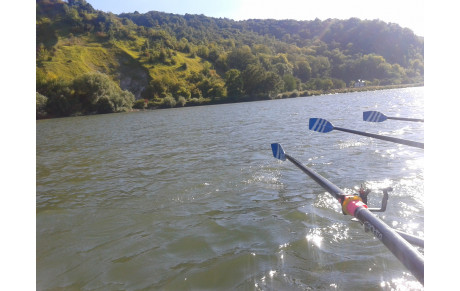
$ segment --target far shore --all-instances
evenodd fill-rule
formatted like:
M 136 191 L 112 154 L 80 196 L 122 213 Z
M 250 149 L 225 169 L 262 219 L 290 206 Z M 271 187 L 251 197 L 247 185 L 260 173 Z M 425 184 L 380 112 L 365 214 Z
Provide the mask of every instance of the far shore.
M 285 99 L 284 95 L 294 94 L 298 93 L 300 95 L 292 97 L 305 97 L 312 96 L 325 95 L 341 93 L 347 93 L 367 91 L 385 90 L 390 89 L 406 88 L 413 87 L 423 87 L 424 83 L 423 82 L 419 83 L 405 84 L 393 85 L 373 86 L 353 87 L 349 87 L 337 89 L 333 89 L 325 91 L 319 90 L 294 91 L 277 94 L 282 95 Z
M 242 98 L 235 102 L 229 101 L 228 99 L 220 100 L 216 100 L 197 104 L 188 102 L 184 106 L 184 107 L 216 105 L 247 102 L 264 101 L 269 100 L 284 99 L 302 97 L 306 97 L 326 95 L 337 94 L 352 93 L 357 92 L 372 91 L 394 89 L 416 87 L 423 87 L 425 83 L 421 82 L 422 83 L 404 84 L 394 85 L 374 86 L 352 87 L 343 88 L 339 89 L 333 89 L 325 91 L 321 90 L 310 90 L 300 91 L 296 90 L 289 92 L 280 93 L 275 96 L 258 96 L 254 97 Z M 160 109 L 171 109 L 171 107 L 149 107 L 151 108 L 137 109 L 134 108 L 128 111 L 130 112 L 134 112 L 155 110 Z M 37 118 L 37 120 L 44 119 L 50 119 L 58 117 L 55 117 L 48 116 L 43 118 Z M 83 115 L 74 115 L 68 117 L 82 116 Z M 88 114 L 89 115 L 95 115 L 98 113 Z M 172 107 L 175 108 L 181 108 L 179 107 Z
M 308 90 L 302 91 L 296 90 L 288 92 L 279 93 L 275 96 L 267 97 L 269 96 L 256 97 L 252 97 L 242 98 L 237 101 L 233 102 L 226 99 L 223 101 L 218 100 L 214 101 L 206 102 L 200 104 L 190 103 L 184 104 L 186 105 L 182 107 L 204 106 L 209 105 L 216 105 L 236 103 L 251 102 L 291 98 L 319 96 L 323 95 L 340 94 L 359 92 L 370 91 L 384 90 L 404 88 L 417 87 L 423 87 L 424 83 L 420 83 L 404 84 L 394 85 L 372 86 L 354 87 L 350 87 L 338 89 L 333 89 L 325 91 L 323 90 Z M 154 107 L 149 108 L 141 109 L 133 109 L 130 111 L 144 111 L 162 109 L 169 109 L 171 108 Z M 179 107 L 173 107 L 176 108 L 181 108 Z

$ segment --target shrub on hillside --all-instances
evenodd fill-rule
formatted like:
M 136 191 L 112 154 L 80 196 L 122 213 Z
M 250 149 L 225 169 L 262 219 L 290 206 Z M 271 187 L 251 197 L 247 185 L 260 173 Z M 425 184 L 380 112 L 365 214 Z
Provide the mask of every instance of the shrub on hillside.
M 172 96 L 168 96 L 164 98 L 163 97 L 163 102 L 162 107 L 168 108 L 172 108 L 176 106 L 176 101 Z
M 187 102 L 185 98 L 186 97 L 180 96 L 177 101 L 177 106 L 185 107 L 183 106 L 185 106 Z
M 146 103 L 147 103 L 145 99 L 139 99 L 134 102 L 133 107 L 135 109 L 142 109 L 146 108 Z
M 84 113 L 89 113 L 93 112 L 104 113 L 123 112 L 131 109 L 135 101 L 134 95 L 130 92 L 122 89 L 105 74 L 97 72 L 98 73 L 87 73 L 74 80 L 73 84 L 73 88 L 75 92 L 75 96 L 81 103 Z

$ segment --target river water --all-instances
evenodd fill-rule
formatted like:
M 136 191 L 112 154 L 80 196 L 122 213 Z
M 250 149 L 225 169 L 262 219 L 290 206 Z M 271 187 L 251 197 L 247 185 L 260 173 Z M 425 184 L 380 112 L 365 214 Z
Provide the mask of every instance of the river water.
M 412 88 L 221 105 L 44 120 L 36 122 L 36 290 L 208 290 L 366 290 L 419 289 L 424 288 L 380 241 L 364 231 L 362 226 L 341 213 L 340 205 L 316 183 L 288 161 L 282 162 L 273 158 L 269 144 L 279 141 L 289 154 L 315 170 L 348 193 L 353 193 L 362 184 L 371 189 L 368 206 L 377 208 L 383 195 L 380 188 L 393 187 L 386 212 L 377 215 L 393 228 L 424 237 L 424 150 L 336 131 L 324 134 L 307 130 L 310 117 L 326 118 L 336 126 L 424 142 L 424 123 L 387 120 L 381 123 L 362 122 L 362 111 L 376 110 L 391 116 L 424 118 L 424 88 Z

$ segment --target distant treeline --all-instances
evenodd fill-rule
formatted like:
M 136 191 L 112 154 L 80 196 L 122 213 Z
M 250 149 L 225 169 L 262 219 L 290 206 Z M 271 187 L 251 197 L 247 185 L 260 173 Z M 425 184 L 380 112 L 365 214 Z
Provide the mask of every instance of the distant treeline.
M 357 80 L 365 80 L 366 84 L 374 86 L 407 84 L 423 82 L 424 66 L 424 39 L 414 34 L 411 30 L 377 20 L 365 21 L 354 18 L 347 20 L 328 19 L 324 21 L 264 20 L 237 21 L 207 17 L 203 15 L 177 15 L 152 11 L 144 14 L 136 12 L 117 15 L 96 10 L 86 1 L 37 0 L 37 113 L 39 117 L 72 115 L 123 111 L 133 108 L 168 107 L 254 100 L 280 97 L 282 92 L 323 91 L 352 87 Z M 92 83 L 92 90 L 81 90 L 84 83 Z

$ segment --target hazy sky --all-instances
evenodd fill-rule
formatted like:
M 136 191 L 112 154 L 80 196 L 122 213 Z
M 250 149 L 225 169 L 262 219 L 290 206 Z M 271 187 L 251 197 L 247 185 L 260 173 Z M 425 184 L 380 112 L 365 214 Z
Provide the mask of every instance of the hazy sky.
M 324 20 L 330 18 L 347 19 L 353 17 L 372 20 L 377 19 L 387 22 L 397 23 L 401 26 L 409 28 L 419 35 L 424 36 L 424 0 L 387 0 L 383 1 L 359 0 L 257 0 L 180 0 L 86 0 L 96 9 L 116 14 L 136 11 L 144 13 L 152 10 L 177 14 L 202 14 L 212 17 L 218 17 L 240 20 L 255 18 L 260 19 L 282 19 L 313 20 L 317 18 Z

